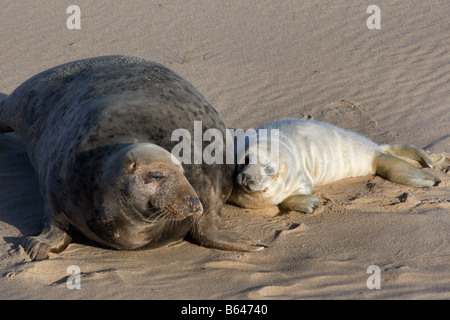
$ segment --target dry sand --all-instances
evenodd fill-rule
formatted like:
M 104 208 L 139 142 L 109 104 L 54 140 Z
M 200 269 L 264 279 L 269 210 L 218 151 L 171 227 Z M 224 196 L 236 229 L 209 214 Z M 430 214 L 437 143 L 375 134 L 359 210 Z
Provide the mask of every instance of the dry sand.
M 178 0 L 76 1 L 81 9 L 81 30 L 68 30 L 66 9 L 72 1 L 16 1 L 6 0 L 0 11 L 0 92 L 6 96 L 30 76 L 53 66 L 73 60 L 108 54 L 127 54 L 145 57 L 165 64 L 192 82 L 221 113 L 230 127 L 250 128 L 267 121 L 287 117 L 311 118 L 332 123 L 359 132 L 380 143 L 412 143 L 436 153 L 450 153 L 450 1 L 381 1 L 381 30 L 368 30 L 366 8 L 377 1 L 184 1 Z M 31 262 L 20 246 L 24 236 L 40 233 L 43 205 L 36 178 L 21 143 L 14 134 L 0 134 L 0 299 L 450 299 L 450 194 L 449 159 L 442 167 L 428 170 L 442 179 L 440 186 L 420 189 L 396 185 L 377 177 L 357 177 L 321 187 L 316 191 L 325 204 L 312 216 L 293 212 L 280 216 L 276 207 L 259 210 L 247 210 L 228 205 L 223 210 L 223 219 L 228 227 L 264 241 L 270 247 L 258 253 L 223 252 L 204 248 L 185 241 L 157 249 L 122 252 L 106 249 L 80 238 L 65 251 L 45 261 Z M 80 290 L 69 290 L 66 285 L 69 265 L 78 265 L 82 273 Z M 381 289 L 367 289 L 369 265 L 378 265 L 381 272 Z

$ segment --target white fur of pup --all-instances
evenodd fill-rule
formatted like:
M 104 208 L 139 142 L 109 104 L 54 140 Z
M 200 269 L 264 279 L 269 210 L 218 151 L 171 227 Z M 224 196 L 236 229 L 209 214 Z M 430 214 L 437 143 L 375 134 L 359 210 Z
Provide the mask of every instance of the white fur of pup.
M 228 201 L 240 206 L 250 208 L 261 208 L 281 204 L 282 208 L 310 213 L 320 204 L 319 198 L 312 194 L 314 186 L 331 183 L 344 178 L 378 174 L 394 182 L 415 186 L 430 186 L 438 183 L 439 179 L 416 168 L 402 160 L 398 156 L 410 159 L 413 164 L 424 163 L 428 166 L 432 166 L 432 161 L 424 151 L 411 145 L 378 145 L 367 138 L 354 132 L 325 123 L 312 120 L 292 119 L 287 119 L 267 123 L 257 129 L 258 134 L 262 128 L 269 132 L 273 129 L 279 129 L 278 140 L 270 139 L 249 146 L 247 152 L 237 154 L 243 154 L 247 157 L 259 155 L 258 162 L 254 164 L 241 165 L 232 194 Z M 271 147 L 278 144 L 278 157 L 271 156 Z M 393 149 L 394 157 L 388 154 Z

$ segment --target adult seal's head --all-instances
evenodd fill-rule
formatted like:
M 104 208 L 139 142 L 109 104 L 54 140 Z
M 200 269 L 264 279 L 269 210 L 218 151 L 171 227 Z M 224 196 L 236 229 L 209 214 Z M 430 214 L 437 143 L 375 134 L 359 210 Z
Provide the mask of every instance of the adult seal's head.
M 197 218 L 202 215 L 203 209 L 197 194 L 184 175 L 184 168 L 173 155 L 159 146 L 149 143 L 136 143 L 123 148 L 112 154 L 100 167 L 102 172 L 95 183 L 97 187 L 94 191 L 98 202 L 103 204 L 102 208 L 103 212 L 90 219 L 86 222 L 89 231 L 83 231 L 99 242 L 106 242 L 97 235 L 113 234 L 108 239 L 108 245 L 120 249 L 132 249 L 141 247 L 153 240 L 161 237 L 167 225 L 184 219 L 188 217 Z M 113 218 L 120 214 L 120 219 Z M 127 222 L 133 221 L 131 226 Z M 93 183 L 88 181 L 80 183 Z
M 100 192 L 105 198 L 105 210 L 122 212 L 131 216 L 141 215 L 144 220 L 150 222 L 161 220 L 181 220 L 189 216 L 197 218 L 202 214 L 202 206 L 196 193 L 184 175 L 184 170 L 181 164 L 171 153 L 156 145 L 148 143 L 137 143 L 124 148 L 110 156 L 103 166 L 103 171 L 99 181 L 102 190 Z

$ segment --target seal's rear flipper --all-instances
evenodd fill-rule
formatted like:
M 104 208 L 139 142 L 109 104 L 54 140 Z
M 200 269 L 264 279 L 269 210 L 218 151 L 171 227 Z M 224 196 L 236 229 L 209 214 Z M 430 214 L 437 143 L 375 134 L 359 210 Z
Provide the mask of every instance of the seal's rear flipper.
M 388 154 L 395 157 L 399 158 L 407 162 L 416 167 L 428 167 L 432 168 L 435 163 L 434 159 L 431 158 L 430 155 L 420 148 L 411 144 L 394 144 L 390 145 L 385 143 L 384 145 L 380 145 L 381 149 Z
M 419 169 L 408 163 L 398 158 L 386 154 L 380 153 L 375 160 L 376 174 L 392 182 L 415 187 L 423 187 L 437 185 L 440 181 L 438 178 L 424 171 Z
M 429 155 L 433 162 L 433 165 L 436 166 L 437 166 L 443 163 L 446 159 L 446 155 L 444 153 L 436 154 L 431 153 L 430 155 Z

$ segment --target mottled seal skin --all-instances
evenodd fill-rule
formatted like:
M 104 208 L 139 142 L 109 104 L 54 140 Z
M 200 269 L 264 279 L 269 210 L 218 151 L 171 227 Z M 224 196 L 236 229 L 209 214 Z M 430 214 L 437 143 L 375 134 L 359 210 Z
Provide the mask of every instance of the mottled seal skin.
M 320 203 L 319 198 L 312 193 L 315 186 L 331 183 L 344 178 L 376 174 L 395 183 L 416 187 L 425 187 L 435 185 L 441 181 L 434 176 L 416 167 L 431 167 L 444 159 L 442 155 L 429 155 L 423 150 L 412 145 L 399 144 L 393 145 L 379 145 L 365 137 L 354 132 L 325 123 L 313 120 L 293 119 L 285 119 L 267 123 L 255 130 L 259 133 L 263 128 L 269 132 L 274 129 L 279 130 L 278 138 L 261 140 L 250 145 L 247 151 L 238 153 L 248 157 L 262 149 L 267 150 L 267 154 L 261 154 L 258 163 L 240 165 L 235 179 L 236 184 L 230 197 L 229 202 L 248 208 L 262 208 L 267 206 L 280 205 L 280 209 L 312 213 Z M 272 153 L 270 148 L 279 145 L 277 153 Z
M 194 121 L 202 121 L 203 129 L 217 128 L 225 135 L 226 124 L 212 105 L 187 81 L 169 69 L 155 62 L 135 57 L 121 56 L 105 56 L 67 63 L 36 75 L 17 88 L 0 106 L 0 128 L 4 132 L 12 130 L 18 133 L 26 144 L 30 160 L 38 174 L 41 192 L 45 202 L 45 223 L 41 235 L 24 239 L 23 246 L 33 259 L 45 259 L 49 252 L 61 252 L 71 242 L 71 231 L 73 227 L 89 238 L 110 247 L 120 249 L 133 249 L 164 240 L 182 238 L 189 233 L 195 242 L 207 247 L 229 250 L 242 250 L 249 251 L 262 249 L 259 242 L 223 229 L 220 220 L 220 211 L 232 189 L 233 165 L 180 164 L 172 161 L 170 152 L 177 141 L 171 141 L 171 134 L 176 128 L 188 129 L 193 137 Z

